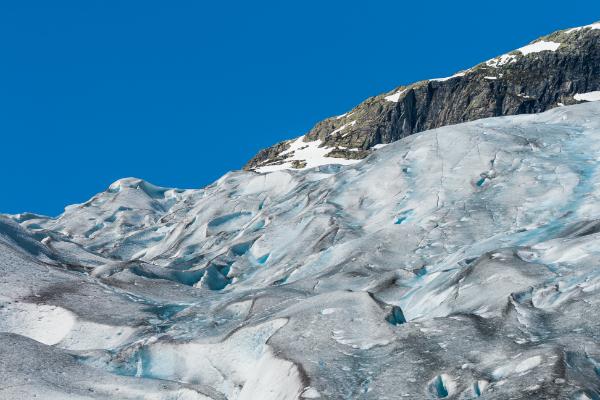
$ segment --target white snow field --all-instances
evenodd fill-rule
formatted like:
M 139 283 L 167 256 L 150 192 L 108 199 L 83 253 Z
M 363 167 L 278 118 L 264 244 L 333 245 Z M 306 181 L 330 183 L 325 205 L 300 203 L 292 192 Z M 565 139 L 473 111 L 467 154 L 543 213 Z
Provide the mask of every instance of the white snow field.
M 549 42 L 542 40 L 539 41 L 520 48 L 517 50 L 524 55 L 546 51 L 556 51 L 560 47 L 561 43 Z
M 561 107 L 542 114 L 489 119 L 422 132 L 385 146 L 358 164 L 269 172 L 231 172 L 203 190 L 164 189 L 134 178 L 121 179 L 85 203 L 68 207 L 57 219 L 27 214 L 0 217 L 0 399 L 280 399 L 599 399 L 600 390 L 600 102 Z
M 575 100 L 582 101 L 600 101 L 600 91 L 594 91 L 592 92 L 575 94 L 573 97 Z

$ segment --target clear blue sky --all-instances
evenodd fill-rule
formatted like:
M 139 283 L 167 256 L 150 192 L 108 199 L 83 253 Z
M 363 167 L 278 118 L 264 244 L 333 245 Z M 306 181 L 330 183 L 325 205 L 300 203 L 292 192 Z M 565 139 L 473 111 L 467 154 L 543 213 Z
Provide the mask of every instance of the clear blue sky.
M 57 216 L 67 204 L 85 201 L 120 177 L 137 176 L 166 187 L 203 187 L 231 169 L 238 169 L 258 150 L 283 139 L 301 135 L 320 119 L 344 112 L 367 97 L 416 80 L 447 75 L 524 44 L 553 30 L 600 21 L 600 1 L 499 1 L 311 1 L 92 1 L 24 1 L 0 2 L 0 212 L 11 213 L 30 211 Z

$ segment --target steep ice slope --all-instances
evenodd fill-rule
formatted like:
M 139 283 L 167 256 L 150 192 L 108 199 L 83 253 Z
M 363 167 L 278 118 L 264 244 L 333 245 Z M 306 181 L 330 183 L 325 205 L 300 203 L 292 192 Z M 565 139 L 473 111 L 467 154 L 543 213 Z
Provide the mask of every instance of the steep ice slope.
M 423 132 L 389 145 L 354 166 L 267 173 L 233 172 L 202 190 L 163 189 L 132 178 L 120 180 L 85 204 L 71 206 L 56 220 L 27 213 L 0 220 L 0 288 L 3 298 L 0 319 L 1 342 L 23 355 L 43 352 L 44 379 L 18 357 L 9 358 L 0 378 L 11 386 L 0 386 L 8 398 L 49 390 L 76 398 L 120 398 L 104 377 L 117 374 L 121 386 L 134 399 L 142 382 L 159 382 L 147 390 L 156 398 L 188 398 L 269 399 L 322 398 L 332 399 L 519 398 L 596 399 L 600 394 L 600 312 L 599 221 L 600 102 L 557 108 L 543 114 L 489 119 Z M 68 361 L 82 363 L 81 376 L 97 371 L 99 378 L 93 385 L 85 378 L 66 381 L 59 370 Z M 171 386 L 164 392 L 151 392 L 167 380 Z

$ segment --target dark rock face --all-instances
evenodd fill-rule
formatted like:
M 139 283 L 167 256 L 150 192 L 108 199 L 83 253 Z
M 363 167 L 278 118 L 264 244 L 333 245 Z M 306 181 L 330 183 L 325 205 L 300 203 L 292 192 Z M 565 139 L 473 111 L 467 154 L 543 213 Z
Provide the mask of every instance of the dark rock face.
M 284 141 L 276 144 L 268 148 L 262 150 L 256 155 L 252 158 L 244 168 L 246 170 L 254 168 L 267 163 L 270 165 L 281 163 L 286 158 L 279 155 L 287 150 L 288 150 L 290 146 L 288 141 Z
M 418 82 L 366 100 L 344 116 L 329 118 L 316 124 L 304 137 L 305 142 L 322 140 L 322 147 L 333 148 L 327 156 L 348 159 L 364 158 L 375 145 L 389 143 L 418 132 L 443 126 L 489 117 L 541 112 L 557 106 L 577 103 L 573 96 L 577 94 L 600 90 L 600 30 L 586 27 L 574 30 L 559 31 L 538 40 L 561 45 L 557 49 L 531 52 L 518 50 L 480 64 L 468 70 L 449 78 Z M 284 154 L 289 147 L 289 142 L 285 141 L 261 151 L 247 163 L 244 169 L 252 169 L 262 166 L 282 163 L 291 153 Z

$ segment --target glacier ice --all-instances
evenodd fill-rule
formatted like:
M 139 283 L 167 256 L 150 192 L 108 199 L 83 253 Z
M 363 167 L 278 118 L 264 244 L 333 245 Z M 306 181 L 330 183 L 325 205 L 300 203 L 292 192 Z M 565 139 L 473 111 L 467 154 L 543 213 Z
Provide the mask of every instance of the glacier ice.
M 99 399 L 437 399 L 532 399 L 595 399 L 600 397 L 600 245 L 600 107 L 592 102 L 559 108 L 542 114 L 486 119 L 420 133 L 390 144 L 357 164 L 268 172 L 231 172 L 202 190 L 165 189 L 135 178 L 121 179 L 85 203 L 68 207 L 55 219 L 30 213 L 0 216 L 0 398 Z

